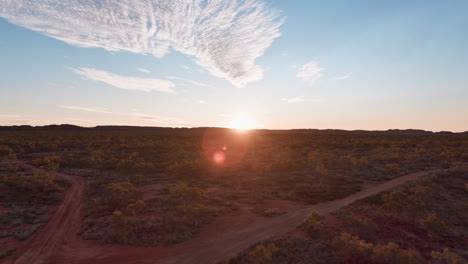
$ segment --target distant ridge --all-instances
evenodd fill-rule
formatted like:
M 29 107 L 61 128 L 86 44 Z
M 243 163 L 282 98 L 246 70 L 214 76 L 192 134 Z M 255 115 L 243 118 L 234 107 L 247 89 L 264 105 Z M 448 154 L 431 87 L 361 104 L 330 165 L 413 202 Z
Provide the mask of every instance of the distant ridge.
M 85 131 L 133 131 L 140 130 L 147 131 L 151 130 L 158 131 L 165 130 L 169 131 L 182 130 L 201 130 L 209 128 L 214 129 L 225 130 L 230 128 L 214 127 L 200 127 L 188 128 L 182 127 L 178 128 L 168 127 L 131 126 L 119 126 L 119 125 L 88 127 L 84 127 L 68 124 L 51 124 L 53 125 L 37 126 L 24 125 L 16 126 L 0 126 L 0 131 L 42 131 L 46 130 L 53 131 L 74 131 L 78 130 Z M 353 130 L 331 129 L 258 129 L 254 129 L 254 131 L 260 131 L 278 133 L 285 133 L 289 132 L 304 133 L 310 132 L 318 134 L 365 134 L 369 133 L 376 134 L 405 135 L 416 135 L 439 134 L 457 134 L 468 135 L 468 131 L 462 132 L 457 132 L 445 131 L 435 132 L 418 129 L 400 129 L 378 130 Z

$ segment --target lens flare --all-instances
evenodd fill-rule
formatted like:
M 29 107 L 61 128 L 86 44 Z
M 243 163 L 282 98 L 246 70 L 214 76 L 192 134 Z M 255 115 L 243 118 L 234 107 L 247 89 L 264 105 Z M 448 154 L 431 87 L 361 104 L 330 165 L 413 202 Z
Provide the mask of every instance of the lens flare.
M 239 163 L 244 158 L 248 151 L 249 141 L 250 136 L 247 134 L 240 134 L 230 129 L 218 128 L 206 128 L 203 134 L 202 147 L 205 157 L 215 165 L 222 167 L 229 167 Z
M 213 155 L 213 161 L 218 164 L 220 164 L 224 163 L 226 156 L 223 151 L 216 151 Z

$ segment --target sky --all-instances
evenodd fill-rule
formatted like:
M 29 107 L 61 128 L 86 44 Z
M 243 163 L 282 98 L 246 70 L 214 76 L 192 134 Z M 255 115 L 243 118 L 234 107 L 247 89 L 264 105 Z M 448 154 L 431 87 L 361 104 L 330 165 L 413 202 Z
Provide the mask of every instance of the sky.
M 83 126 L 120 125 L 187 127 L 213 126 L 278 129 L 308 128 L 353 130 L 420 129 L 435 131 L 468 131 L 468 1 L 376 0 L 336 1 L 184 0 L 82 0 L 0 0 L 0 125 L 27 125 L 74 124 Z

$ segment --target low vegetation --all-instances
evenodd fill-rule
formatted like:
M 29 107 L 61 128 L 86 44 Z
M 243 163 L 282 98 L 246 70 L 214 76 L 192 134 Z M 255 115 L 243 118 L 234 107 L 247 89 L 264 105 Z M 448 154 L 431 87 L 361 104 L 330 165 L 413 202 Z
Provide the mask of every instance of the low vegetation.
M 55 171 L 86 177 L 88 182 L 83 210 L 84 217 L 80 235 L 84 238 L 109 243 L 140 245 L 174 244 L 191 238 L 217 216 L 248 209 L 262 217 L 276 217 L 288 211 L 266 205 L 272 200 L 291 201 L 300 204 L 310 204 L 342 198 L 359 191 L 366 185 L 394 178 L 406 173 L 433 168 L 447 168 L 455 164 L 468 161 L 468 138 L 467 134 L 432 133 L 417 131 L 388 131 L 384 132 L 296 130 L 288 131 L 267 131 L 261 130 L 239 133 L 233 130 L 210 128 L 181 129 L 161 128 L 104 127 L 89 129 L 70 126 L 54 126 L 41 128 L 20 127 L 0 129 L 0 205 L 8 208 L 3 214 L 25 210 L 29 207 L 47 206 L 51 208 L 58 203 L 67 183 L 54 176 Z M 429 210 L 428 206 L 443 186 L 445 179 L 440 175 L 430 180 L 434 183 L 415 187 L 409 191 L 397 190 L 387 193 L 377 201 L 374 210 L 387 216 L 379 217 L 367 212 L 343 215 L 339 218 L 346 226 L 346 232 L 376 245 L 387 245 L 388 240 L 377 244 L 377 235 L 392 233 L 380 227 L 385 219 L 392 226 L 400 220 L 424 233 L 433 245 L 437 245 L 442 236 L 450 236 L 455 228 L 460 228 L 460 220 L 457 214 L 447 219 L 441 209 Z M 323 216 L 313 212 L 302 226 L 311 239 L 324 240 L 329 234 Z M 279 251 L 270 254 L 271 260 L 284 259 L 282 245 L 289 242 L 274 243 Z M 304 247 L 312 250 L 321 249 L 326 256 L 330 246 L 325 247 L 312 242 Z M 213 154 L 221 150 L 227 158 L 221 163 L 215 163 Z M 22 161 L 43 169 L 33 172 L 21 166 Z M 462 203 L 456 202 L 451 210 L 465 210 Z M 259 248 L 257 252 L 268 252 L 268 243 Z M 443 247 L 434 247 L 435 252 L 443 252 Z M 146 192 L 144 186 L 158 186 Z M 401 250 L 412 248 L 403 242 Z M 466 192 L 466 183 L 462 182 L 459 186 Z M 426 258 L 431 253 L 426 250 L 421 257 Z M 270 261 L 266 258 L 256 261 Z
M 267 244 L 275 244 L 278 250 L 269 259 L 263 258 L 264 263 L 422 263 L 444 264 L 467 263 L 468 256 L 466 238 L 468 231 L 468 196 L 464 185 L 468 180 L 468 170 L 464 167 L 459 167 L 448 171 L 426 177 L 416 182 L 410 183 L 393 190 L 363 199 L 342 209 L 335 214 L 339 221 L 339 225 L 327 226 L 326 221 L 327 216 L 321 216 L 319 212 L 313 210 L 299 228 L 305 232 L 306 238 L 282 237 L 268 240 L 253 246 L 228 262 L 232 264 L 258 263 L 258 260 L 252 257 L 252 252 L 264 252 Z M 317 230 L 322 230 L 321 235 L 317 237 Z M 319 254 L 315 248 L 320 248 Z

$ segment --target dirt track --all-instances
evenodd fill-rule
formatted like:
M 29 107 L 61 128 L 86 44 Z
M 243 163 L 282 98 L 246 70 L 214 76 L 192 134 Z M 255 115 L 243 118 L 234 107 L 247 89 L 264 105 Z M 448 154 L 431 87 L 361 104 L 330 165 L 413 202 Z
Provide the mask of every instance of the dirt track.
M 77 234 L 80 228 L 81 220 L 80 209 L 83 203 L 87 180 L 81 177 L 58 173 L 57 176 L 70 180 L 73 184 L 67 192 L 57 210 L 46 225 L 33 236 L 10 257 L 6 259 L 4 263 L 114 263 L 164 263 L 169 264 L 182 263 L 215 263 L 229 258 L 253 244 L 273 236 L 284 234 L 292 230 L 303 221 L 309 212 L 314 209 L 324 214 L 333 212 L 355 201 L 378 193 L 433 172 L 433 170 L 409 174 L 368 188 L 342 199 L 300 208 L 283 215 L 271 218 L 257 218 L 253 221 L 244 224 L 221 232 L 209 226 L 198 235 L 189 241 L 170 247 L 142 248 L 118 245 L 99 244 L 95 242 L 81 239 Z M 34 167 L 30 165 L 23 164 L 23 166 Z

